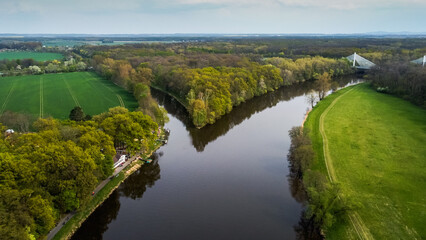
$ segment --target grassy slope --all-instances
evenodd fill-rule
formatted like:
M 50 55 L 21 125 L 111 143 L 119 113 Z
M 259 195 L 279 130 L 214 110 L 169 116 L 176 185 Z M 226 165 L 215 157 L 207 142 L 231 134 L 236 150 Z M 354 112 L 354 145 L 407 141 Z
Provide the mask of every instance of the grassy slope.
M 333 108 L 329 111 L 324 120 L 326 135 L 328 139 L 331 160 L 336 173 L 337 181 L 341 183 L 344 195 L 348 195 L 363 204 L 363 208 L 357 211 L 360 216 L 374 238 L 379 239 L 414 239 L 426 236 L 426 231 L 423 225 L 426 219 L 426 165 L 426 150 L 424 146 L 426 142 L 426 111 L 395 97 L 378 93 L 369 88 L 367 84 L 362 84 L 338 100 Z M 314 168 L 326 173 L 323 155 L 322 138 L 318 130 L 319 120 L 321 114 L 333 100 L 351 89 L 347 88 L 326 98 L 311 112 L 304 126 L 312 130 L 312 138 L 317 155 Z M 355 238 L 355 234 L 347 219 L 340 219 L 328 234 L 329 239 L 340 239 Z
M 21 111 L 30 113 L 39 116 L 40 110 L 40 84 L 43 83 L 43 115 L 64 119 L 68 118 L 69 112 L 74 106 L 79 105 L 82 107 L 86 114 L 94 115 L 105 111 L 112 107 L 120 106 L 119 96 L 123 99 L 124 105 L 132 111 L 138 106 L 133 96 L 123 89 L 100 77 L 93 73 L 83 72 L 74 72 L 76 73 L 53 74 L 18 76 L 0 78 L 0 113 L 5 102 L 4 110 Z
M 43 61 L 54 60 L 54 59 L 58 60 L 62 60 L 64 57 L 62 54 L 58 53 L 35 52 L 26 51 L 20 51 L 16 52 L 1 52 L 0 55 L 0 60 L 7 59 L 11 60 L 14 59 L 27 59 L 31 58 L 37 61 Z

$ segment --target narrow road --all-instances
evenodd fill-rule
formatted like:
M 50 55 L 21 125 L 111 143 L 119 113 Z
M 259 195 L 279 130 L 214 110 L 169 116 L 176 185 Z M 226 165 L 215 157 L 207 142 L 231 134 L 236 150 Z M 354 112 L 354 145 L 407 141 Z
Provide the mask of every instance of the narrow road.
M 106 179 L 100 183 L 99 184 L 94 190 L 94 195 L 96 195 L 111 179 L 113 177 L 119 173 L 126 167 L 134 160 L 140 155 L 137 154 L 132 157 L 123 163 L 123 165 L 114 169 L 114 171 L 112 175 L 112 177 Z M 64 216 L 58 223 L 49 233 L 47 236 L 47 240 L 51 240 L 68 221 L 69 220 L 76 214 L 76 210 Z
M 338 180 L 334 169 L 332 160 L 330 154 L 328 140 L 325 132 L 324 125 L 324 120 L 329 111 L 333 108 L 340 98 L 357 88 L 357 85 L 351 89 L 333 100 L 333 101 L 321 115 L 319 122 L 319 130 L 321 134 L 323 142 L 323 147 L 324 159 L 329 179 L 332 183 Z M 349 218 L 353 226 L 355 231 L 360 239 L 368 239 L 366 240 L 375 239 L 371 235 L 368 229 L 363 222 L 361 218 L 357 212 L 349 213 Z M 340 197 L 339 195 L 339 199 L 341 199 Z

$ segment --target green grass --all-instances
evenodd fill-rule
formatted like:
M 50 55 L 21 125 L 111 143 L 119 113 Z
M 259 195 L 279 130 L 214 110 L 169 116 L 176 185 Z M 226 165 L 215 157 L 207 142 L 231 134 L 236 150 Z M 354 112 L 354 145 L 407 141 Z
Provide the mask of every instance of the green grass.
M 86 114 L 95 115 L 108 110 L 109 108 L 121 105 L 120 98 L 122 99 L 125 107 L 131 110 L 136 109 L 138 105 L 136 101 L 130 93 L 93 73 L 85 72 L 76 72 L 72 73 L 17 76 L 0 78 L 0 114 L 7 110 L 30 113 L 37 117 L 45 117 L 50 116 L 61 119 L 67 119 L 72 108 L 79 105 L 81 106 Z
M 42 52 L 22 51 L 15 51 L 11 52 L 0 52 L 0 60 L 6 59 L 10 60 L 19 59 L 33 59 L 37 61 L 42 61 L 55 60 L 61 60 L 65 57 L 62 54 L 58 53 Z
M 123 181 L 125 176 L 123 171 L 122 171 L 102 188 L 94 197 L 75 214 L 58 232 L 53 238 L 53 240 L 66 239 L 69 235 L 72 232 L 79 227 L 79 224 L 89 216 L 95 208 L 97 206 L 105 200 L 109 195 L 113 189 L 117 186 Z
M 320 116 L 335 99 L 341 96 L 327 114 L 324 119 L 324 128 L 328 142 L 330 161 L 334 170 L 337 182 L 341 183 L 343 195 L 354 199 L 362 203 L 363 207 L 357 211 L 369 233 L 376 239 L 420 239 L 426 237 L 426 229 L 424 225 L 426 218 L 426 111 L 404 100 L 388 95 L 375 92 L 366 83 L 350 88 L 344 89 L 328 97 L 319 103 L 309 115 L 304 127 L 311 129 L 311 136 L 316 156 L 313 168 L 322 172 L 327 175 L 323 154 L 322 137 L 319 131 Z M 347 217 L 338 221 L 327 235 L 327 239 L 357 239 L 356 234 Z

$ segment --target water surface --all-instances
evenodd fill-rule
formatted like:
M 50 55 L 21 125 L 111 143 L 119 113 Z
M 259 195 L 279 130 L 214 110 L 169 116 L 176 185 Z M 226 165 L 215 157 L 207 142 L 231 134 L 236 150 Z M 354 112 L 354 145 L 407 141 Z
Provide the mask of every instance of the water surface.
M 95 211 L 75 234 L 72 239 L 296 239 L 295 228 L 298 224 L 303 206 L 293 198 L 288 177 L 289 173 L 287 155 L 290 143 L 288 132 L 291 127 L 301 124 L 308 106 L 304 95 L 312 88 L 312 84 L 306 83 L 282 88 L 276 91 L 248 101 L 233 109 L 233 111 L 216 122 L 199 130 L 193 127 L 184 108 L 171 98 L 152 89 L 153 95 L 168 111 L 170 120 L 165 126 L 171 130 L 168 143 L 156 152 L 153 163 L 144 166 L 130 177 Z M 351 79 L 342 79 L 339 85 L 344 86 Z

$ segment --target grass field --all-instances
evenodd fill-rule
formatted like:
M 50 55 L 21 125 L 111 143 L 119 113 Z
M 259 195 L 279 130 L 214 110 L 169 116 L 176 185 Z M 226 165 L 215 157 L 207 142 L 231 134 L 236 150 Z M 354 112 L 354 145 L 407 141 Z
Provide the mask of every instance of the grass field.
M 0 78 L 0 114 L 7 110 L 30 113 L 37 117 L 44 117 L 51 116 L 57 118 L 64 119 L 68 118 L 71 109 L 77 106 L 81 106 L 86 114 L 95 115 L 108 110 L 109 108 L 117 106 L 123 106 L 131 110 L 136 109 L 138 105 L 133 96 L 121 88 L 93 73 L 85 72 L 77 72 L 73 73 L 16 76 Z
M 395 97 L 375 92 L 366 83 L 357 86 L 348 88 L 331 95 L 319 103 L 309 115 L 304 127 L 311 129 L 311 135 L 316 155 L 313 168 L 324 172 L 332 181 L 339 182 L 342 187 L 342 196 L 353 198 L 364 205 L 354 213 L 339 220 L 327 235 L 327 239 L 424 239 L 426 235 L 426 230 L 424 226 L 426 219 L 426 111 L 405 101 Z
M 10 60 L 17 59 L 29 59 L 31 58 L 37 61 L 42 61 L 55 60 L 61 60 L 65 57 L 62 54 L 58 53 L 39 52 L 23 51 L 14 51 L 12 52 L 0 52 L 0 60 L 6 59 Z

